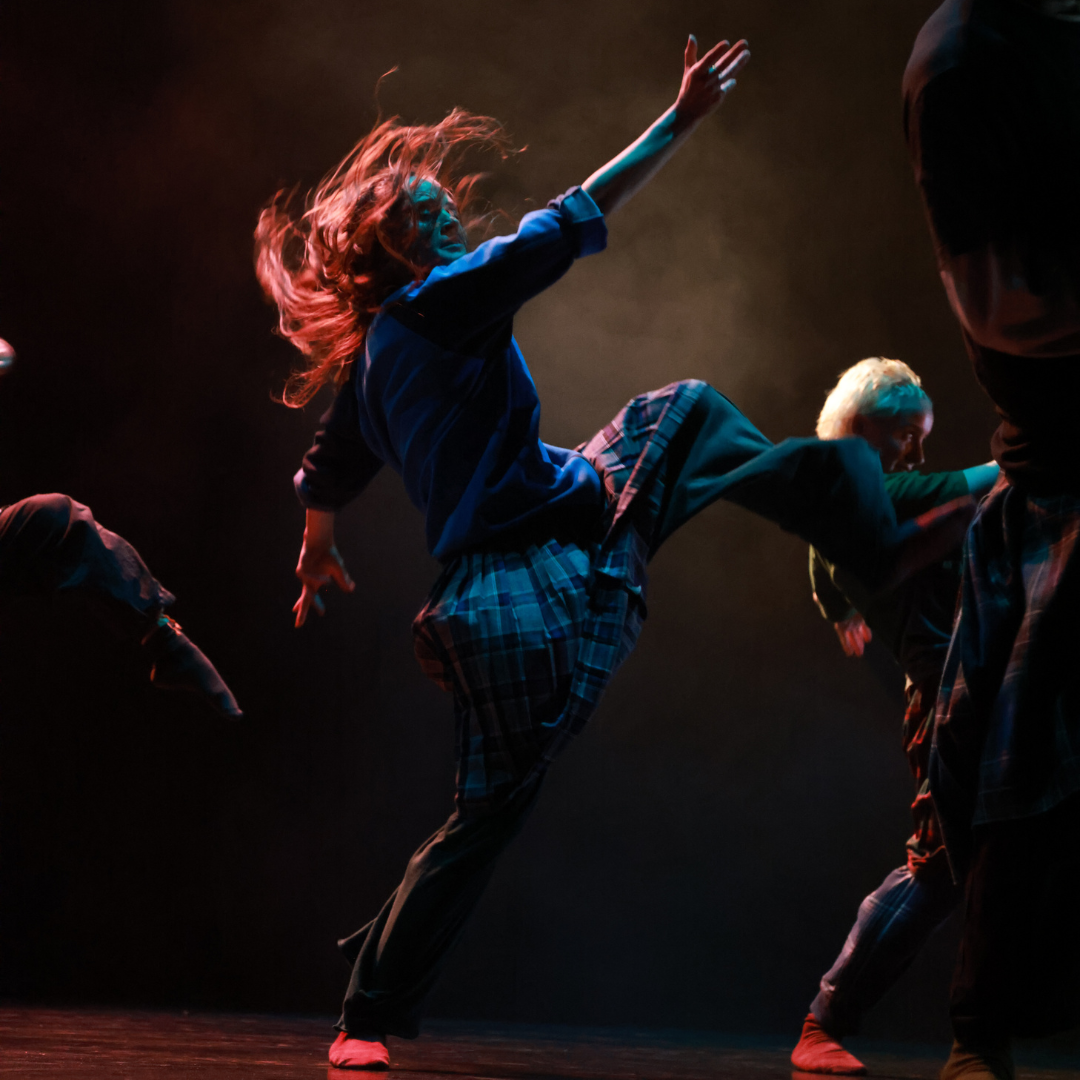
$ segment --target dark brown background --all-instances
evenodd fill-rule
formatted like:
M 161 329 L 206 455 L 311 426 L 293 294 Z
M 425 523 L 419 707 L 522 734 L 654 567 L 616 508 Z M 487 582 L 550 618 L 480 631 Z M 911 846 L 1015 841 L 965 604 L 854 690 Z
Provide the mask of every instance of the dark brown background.
M 359 587 L 301 633 L 291 630 L 292 572 L 303 519 L 289 484 L 319 412 L 291 413 L 270 400 L 292 360 L 252 277 L 251 234 L 259 207 L 282 184 L 314 182 L 372 122 L 376 78 L 397 63 L 382 103 L 411 120 L 434 120 L 455 104 L 502 117 L 525 152 L 492 179 L 489 193 L 512 214 L 547 200 L 617 152 L 674 99 L 686 33 L 748 36 L 755 58 L 729 102 L 643 195 L 611 221 L 611 245 L 523 311 L 516 330 L 545 402 L 544 438 L 571 445 L 590 435 L 633 393 L 685 376 L 705 377 L 735 399 L 772 438 L 808 433 L 837 372 L 867 354 L 899 355 L 919 369 L 938 408 L 929 466 L 945 470 L 985 460 L 992 416 L 970 373 L 937 277 L 900 133 L 899 80 L 914 36 L 935 0 L 693 0 L 462 2 L 29 0 L 4 3 L 0 36 L 0 333 L 18 348 L 21 366 L 0 388 L 0 502 L 58 489 L 90 504 L 101 521 L 131 539 L 180 601 L 174 612 L 232 682 L 249 718 L 231 730 L 149 691 L 137 652 L 104 634 L 79 603 L 21 604 L 0 623 L 0 991 L 17 996 L 333 1012 L 348 973 L 332 942 L 373 915 L 415 847 L 451 809 L 450 702 L 418 672 L 408 627 L 437 569 L 423 549 L 419 517 L 388 472 L 340 520 L 340 542 Z M 556 765 L 536 817 L 504 862 L 431 1004 L 438 1016 L 794 1033 L 864 894 L 902 860 L 912 790 L 899 744 L 901 678 L 884 654 L 848 661 L 810 602 L 803 545 L 739 510 L 716 506 L 673 539 L 654 562 L 650 625 L 586 735 Z M 868 1035 L 941 1038 L 953 935 L 945 931 L 868 1021 Z

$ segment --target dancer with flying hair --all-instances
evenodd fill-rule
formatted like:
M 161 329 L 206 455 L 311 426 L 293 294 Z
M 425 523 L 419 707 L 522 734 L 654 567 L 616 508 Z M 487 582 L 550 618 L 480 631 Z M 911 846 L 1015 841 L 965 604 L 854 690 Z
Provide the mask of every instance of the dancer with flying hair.
M 399 472 L 411 499 L 424 515 L 428 549 L 445 567 L 413 625 L 417 657 L 426 673 L 454 696 L 458 760 L 456 806 L 449 820 L 413 855 L 400 885 L 374 919 L 340 944 L 353 969 L 330 1059 L 337 1067 L 386 1067 L 386 1036 L 415 1037 L 425 997 L 493 871 L 498 855 L 523 826 L 551 762 L 588 720 L 614 670 L 632 650 L 643 622 L 647 561 L 671 532 L 714 499 L 726 496 L 801 535 L 875 589 L 954 542 L 967 520 L 965 507 L 933 528 L 897 527 L 876 455 L 863 440 L 790 440 L 774 448 L 725 397 L 699 380 L 681 381 L 635 398 L 600 432 L 574 451 L 540 442 L 538 395 L 511 331 L 517 309 L 568 271 L 575 259 L 604 249 L 607 217 L 643 187 L 730 91 L 750 55 L 745 42 L 717 44 L 699 59 L 695 38 L 689 38 L 678 99 L 633 144 L 579 186 L 523 218 L 516 232 L 467 248 L 474 178 L 461 175 L 462 155 L 471 150 L 507 151 L 507 140 L 496 121 L 455 109 L 439 124 L 407 127 L 392 119 L 377 126 L 314 192 L 296 220 L 281 196 L 263 213 L 256 233 L 258 278 L 280 311 L 280 329 L 308 359 L 286 386 L 285 403 L 299 406 L 327 383 L 339 389 L 295 480 L 306 514 L 296 624 L 323 608 L 318 590 L 332 581 L 347 592 L 355 588 L 334 541 L 334 513 L 361 492 L 385 462 Z

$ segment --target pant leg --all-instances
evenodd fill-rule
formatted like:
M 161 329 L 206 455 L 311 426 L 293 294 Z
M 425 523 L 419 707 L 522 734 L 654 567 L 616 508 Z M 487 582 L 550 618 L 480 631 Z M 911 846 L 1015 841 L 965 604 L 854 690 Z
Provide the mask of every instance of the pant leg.
M 337 1028 L 358 1035 L 376 1033 L 415 1038 L 423 1003 L 491 877 L 499 855 L 520 830 L 536 802 L 541 782 L 537 780 L 528 788 L 518 790 L 503 806 L 481 813 L 465 814 L 458 810 L 412 857 L 401 883 L 372 922 L 338 944 L 354 967 Z
M 922 865 L 916 874 L 906 865 L 892 872 L 875 892 L 866 897 L 860 906 L 856 921 L 837 960 L 821 980 L 819 992 L 811 1006 L 811 1011 L 823 1028 L 836 1038 L 857 1032 L 864 1013 L 878 1002 L 909 966 L 934 930 L 942 924 L 958 903 L 963 893 L 953 882 L 946 858 L 942 851 L 936 858 Z
M 1041 1037 L 1070 1029 L 1080 1021 L 1080 922 L 1077 918 L 1077 898 L 1080 894 L 1080 796 L 1075 795 L 1051 811 L 1032 818 L 997 822 L 977 828 L 974 854 L 966 883 L 965 923 L 952 988 L 950 1009 L 955 1036 L 966 1045 L 993 1045 L 1011 1036 Z
M 720 497 L 760 515 L 807 540 L 828 559 L 857 576 L 870 590 L 880 587 L 894 572 L 901 542 L 914 527 L 898 527 L 895 512 L 885 490 L 879 456 L 864 440 L 856 438 L 837 440 L 789 439 L 775 446 L 758 431 L 733 404 L 712 388 L 707 386 L 671 446 L 660 519 L 651 545 L 653 553 L 676 528 Z
M 0 600 L 21 595 L 45 595 L 61 590 L 81 587 L 143 613 L 169 605 L 175 599 L 153 576 L 135 549 L 124 539 L 97 524 L 87 507 L 60 493 L 30 497 L 0 510 Z

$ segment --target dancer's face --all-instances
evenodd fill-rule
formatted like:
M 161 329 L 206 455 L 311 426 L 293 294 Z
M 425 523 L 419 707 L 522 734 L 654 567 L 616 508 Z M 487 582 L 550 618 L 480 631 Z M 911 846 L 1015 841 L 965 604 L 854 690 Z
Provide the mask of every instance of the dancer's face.
M 932 430 L 934 418 L 932 412 L 917 411 L 891 416 L 870 416 L 856 415 L 852 425 L 852 433 L 863 438 L 878 452 L 885 472 L 905 470 L 909 471 L 924 463 L 924 442 Z
M 458 259 L 467 252 L 465 231 L 461 223 L 456 205 L 450 193 L 435 181 L 421 180 L 412 191 L 412 198 L 416 216 L 420 254 L 419 262 L 426 265 L 442 265 Z

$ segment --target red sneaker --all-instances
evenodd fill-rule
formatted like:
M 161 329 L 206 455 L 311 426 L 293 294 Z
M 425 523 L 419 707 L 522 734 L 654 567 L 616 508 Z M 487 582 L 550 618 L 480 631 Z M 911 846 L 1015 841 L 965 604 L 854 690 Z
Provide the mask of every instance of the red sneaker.
M 805 1020 L 800 1039 L 791 1056 L 791 1064 L 800 1071 L 842 1075 L 862 1075 L 867 1072 L 866 1067 L 856 1058 L 842 1047 L 839 1042 L 823 1030 L 812 1013 Z
M 369 1039 L 353 1037 L 344 1032 L 340 1032 L 331 1047 L 329 1053 L 330 1064 L 337 1068 L 380 1070 L 388 1069 L 390 1064 L 388 1051 L 384 1038 Z

